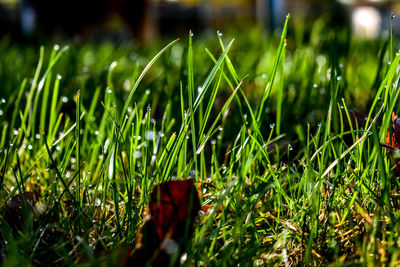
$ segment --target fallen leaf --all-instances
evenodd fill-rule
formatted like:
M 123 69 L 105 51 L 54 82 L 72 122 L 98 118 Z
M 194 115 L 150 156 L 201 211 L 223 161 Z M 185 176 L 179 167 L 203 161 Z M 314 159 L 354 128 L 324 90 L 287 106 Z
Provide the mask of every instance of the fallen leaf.
M 167 238 L 171 238 L 178 241 L 186 236 L 191 236 L 191 234 L 194 222 L 200 208 L 200 203 L 196 189 L 191 178 L 186 180 L 174 180 L 157 185 L 154 187 L 150 202 L 150 208 L 151 216 L 155 223 L 159 240 L 161 241 Z
M 184 180 L 173 180 L 163 183 L 154 186 L 149 205 L 151 215 L 144 218 L 145 222 L 138 233 L 136 248 L 122 250 L 125 255 L 123 266 L 139 266 L 152 265 L 156 266 L 171 265 L 170 256 L 174 255 L 177 253 L 182 254 L 186 249 L 186 245 L 192 236 L 194 223 L 200 209 L 200 203 L 198 195 L 192 179 Z M 175 261 L 173 264 L 177 265 L 180 261 Z

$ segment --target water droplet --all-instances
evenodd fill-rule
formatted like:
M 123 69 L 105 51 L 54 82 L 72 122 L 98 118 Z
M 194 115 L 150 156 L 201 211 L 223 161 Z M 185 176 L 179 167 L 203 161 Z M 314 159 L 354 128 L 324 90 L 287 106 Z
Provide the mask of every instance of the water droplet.
M 261 76 L 261 78 L 265 79 L 266 77 L 267 79 L 267 75 L 264 73 L 262 73 Z
M 40 134 L 38 132 L 36 135 L 35 133 L 35 138 L 38 139 L 40 139 Z
M 61 149 L 60 146 L 56 146 L 56 150 L 59 151 Z
M 216 32 L 218 33 L 218 36 L 223 36 L 222 32 L 218 32 L 220 31 Z
M 219 140 L 223 137 L 221 135 L 217 135 L 217 139 Z
M 317 84 L 313 84 L 313 87 L 316 88 L 317 88 Z
M 66 174 L 66 178 L 70 178 L 70 172 L 67 172 Z
M 95 132 L 95 135 L 99 135 L 99 131 L 97 129 Z
M 105 91 L 109 94 L 113 93 L 112 92 L 112 89 L 109 88 Z
M 13 147 L 13 143 L 10 143 L 9 146 L 12 147 Z
M 76 163 L 76 158 L 75 157 L 71 157 L 71 161 L 70 159 L 71 163 Z
M 270 126 L 269 127 L 272 129 L 273 129 L 275 125 L 276 124 L 272 123 L 268 125 Z
M 391 15 L 391 19 L 394 19 L 395 18 L 395 14 L 393 12 Z
M 82 72 L 84 73 L 88 73 L 89 71 L 89 67 L 86 65 L 82 67 Z
M 117 66 L 118 63 L 115 61 L 113 61 L 110 65 L 110 69 L 112 70 L 113 69 Z
M 64 96 L 63 95 L 61 99 L 63 103 L 67 103 L 68 101 L 68 97 Z
M 185 136 L 188 141 L 190 137 L 189 136 L 189 135 L 187 135 Z
M 322 127 L 322 123 L 320 121 L 318 124 L 318 127 Z
M 170 255 L 174 255 L 177 251 L 178 249 L 178 245 L 176 241 L 172 239 L 166 238 L 168 239 L 164 239 L 160 247 L 163 250 L 168 254 Z
M 132 52 L 129 54 L 130 59 L 132 60 L 136 60 L 138 55 L 136 54 L 138 53 Z
M 0 116 L 4 115 L 3 114 L 3 110 L 0 109 Z
M 145 138 L 148 140 L 154 140 L 155 136 L 155 133 L 153 131 L 149 130 L 150 131 L 146 131 L 145 134 Z
M 166 135 L 165 134 L 161 132 L 160 135 L 161 139 L 162 138 Z
M 190 31 L 190 36 L 192 36 L 193 38 L 194 35 L 192 31 Z
M 147 107 L 147 111 L 150 112 L 151 110 L 151 106 L 149 104 Z
M 211 145 L 215 145 L 216 144 L 216 140 L 214 139 L 212 140 L 211 141 Z
M 201 88 L 203 87 L 198 87 L 198 93 L 201 93 L 203 89 Z
M 6 103 L 6 100 L 3 98 L 1 98 L 1 102 L 2 104 Z
M 53 48 L 56 52 L 57 51 L 60 49 L 60 46 L 57 44 L 55 44 Z
M 146 95 L 149 95 L 150 94 L 150 90 L 148 88 L 145 92 Z
M 342 77 L 341 76 L 337 76 L 337 81 L 341 81 Z
M 63 77 L 59 74 L 58 73 L 56 78 L 59 80 L 63 79 L 61 78 Z
M 391 65 L 391 61 L 387 61 L 389 62 L 386 64 Z
M 340 109 L 344 109 L 344 106 L 342 105 L 340 105 Z
M 32 145 L 29 144 L 28 147 L 29 150 L 32 150 L 33 146 L 32 148 Z
M 288 148 L 291 152 L 293 149 L 293 148 L 290 143 L 288 146 Z
M 224 130 L 223 129 L 223 127 L 221 126 L 217 129 L 220 131 Z
M 14 129 L 13 132 L 14 135 L 17 136 L 19 132 L 17 131 L 19 130 Z
M 227 168 L 224 164 L 222 167 L 222 172 L 225 173 L 227 169 Z

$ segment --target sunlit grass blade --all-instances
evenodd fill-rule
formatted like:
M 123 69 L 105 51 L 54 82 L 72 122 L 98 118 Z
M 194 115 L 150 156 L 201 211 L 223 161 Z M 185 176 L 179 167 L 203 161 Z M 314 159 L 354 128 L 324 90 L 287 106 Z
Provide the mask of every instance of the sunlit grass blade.
M 218 60 L 213 67 L 206 79 L 201 87 L 201 89 L 193 104 L 193 109 L 195 113 L 197 109 L 202 101 L 204 96 L 208 89 L 213 79 L 217 73 L 217 72 L 220 68 L 224 60 L 232 45 L 234 40 L 232 40 L 225 49 Z
M 209 129 L 208 133 L 203 137 L 201 137 L 201 140 L 199 145 L 196 151 L 197 155 L 198 153 L 199 155 L 204 148 L 205 144 L 210 137 L 220 119 L 225 112 L 229 106 L 231 102 L 235 96 L 240 87 L 241 83 L 242 85 L 243 80 L 242 80 L 234 91 L 229 98 L 228 98 L 223 107 L 216 117 L 212 125 Z
M 150 68 L 165 51 L 179 40 L 180 39 L 177 39 L 171 42 L 155 55 L 152 60 L 148 63 L 140 75 L 135 82 L 135 83 L 130 91 L 128 98 L 126 100 L 119 119 L 119 123 L 122 124 L 123 118 L 124 118 L 128 108 L 132 101 L 135 92 L 141 81 L 147 72 Z
M 264 111 L 264 106 L 266 102 L 269 98 L 275 81 L 275 78 L 277 71 L 281 58 L 283 51 L 285 48 L 285 42 L 288 24 L 288 23 L 290 16 L 289 14 L 286 16 L 286 20 L 283 29 L 281 37 L 279 47 L 278 45 L 277 53 L 272 71 L 271 77 L 267 85 L 260 104 L 257 114 L 257 123 L 259 124 L 262 119 L 262 115 Z

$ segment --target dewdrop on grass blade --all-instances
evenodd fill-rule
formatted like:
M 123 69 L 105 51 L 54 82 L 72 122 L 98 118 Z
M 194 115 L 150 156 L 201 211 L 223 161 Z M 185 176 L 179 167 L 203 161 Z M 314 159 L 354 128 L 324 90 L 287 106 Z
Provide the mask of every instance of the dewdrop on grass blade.
M 146 139 L 151 141 L 155 139 L 155 133 L 153 131 L 149 130 L 145 132 L 145 137 Z
M 109 71 L 110 71 L 114 69 L 118 64 L 116 61 L 114 61 L 110 64 Z

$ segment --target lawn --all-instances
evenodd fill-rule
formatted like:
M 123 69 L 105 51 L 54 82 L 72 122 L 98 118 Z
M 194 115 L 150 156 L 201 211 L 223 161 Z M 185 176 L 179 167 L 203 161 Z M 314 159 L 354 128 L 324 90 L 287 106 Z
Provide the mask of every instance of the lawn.
M 387 134 L 393 134 L 392 112 L 399 114 L 398 98 L 400 91 L 399 56 L 394 36 L 372 41 L 355 40 L 348 31 L 330 28 L 324 19 L 317 20 L 307 34 L 288 18 L 279 35 L 267 35 L 256 29 L 243 32 L 218 33 L 214 36 L 188 33 L 175 40 L 161 40 L 153 45 L 74 42 L 42 45 L 21 44 L 5 37 L 0 44 L 0 259 L 5 266 L 48 265 L 116 266 L 124 264 L 121 249 L 135 246 L 149 207 L 153 186 L 173 179 L 182 180 L 191 178 L 197 188 L 202 209 L 196 219 L 192 237 L 169 258 L 171 265 L 178 263 L 186 266 L 318 265 L 325 264 L 396 265 L 400 263 L 399 245 L 400 205 L 399 183 L 394 163 L 398 153 L 383 147 Z

